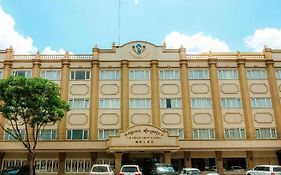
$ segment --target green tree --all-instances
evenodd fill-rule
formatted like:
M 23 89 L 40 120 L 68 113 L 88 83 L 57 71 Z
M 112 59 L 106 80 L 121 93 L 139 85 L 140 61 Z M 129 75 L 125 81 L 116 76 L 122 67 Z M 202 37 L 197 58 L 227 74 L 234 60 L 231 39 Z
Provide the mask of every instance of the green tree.
M 5 80 L 0 80 L 0 113 L 5 119 L 7 124 L 10 124 L 5 127 L 1 126 L 4 131 L 9 134 L 17 140 L 22 142 L 27 151 L 28 155 L 28 162 L 30 171 L 29 175 L 33 174 L 34 161 L 36 152 L 36 148 L 40 135 L 40 130 L 44 129 L 47 124 L 54 124 L 58 121 L 62 119 L 65 111 L 69 110 L 69 105 L 60 98 L 59 87 L 53 82 L 45 79 L 37 78 L 26 78 L 22 76 L 12 76 Z M 23 135 L 22 129 L 25 131 Z

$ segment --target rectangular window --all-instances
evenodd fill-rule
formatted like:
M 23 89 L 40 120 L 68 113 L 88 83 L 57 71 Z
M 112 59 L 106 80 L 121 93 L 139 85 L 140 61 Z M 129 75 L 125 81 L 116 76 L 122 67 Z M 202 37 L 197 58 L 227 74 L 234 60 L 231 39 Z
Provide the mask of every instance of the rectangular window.
M 5 131 L 4 133 L 4 137 L 3 140 L 7 141 L 12 140 L 16 140 L 13 136 Z M 20 129 L 20 132 L 21 138 L 25 138 L 26 137 L 26 133 L 24 129 Z M 14 131 L 11 131 L 12 134 L 17 137 L 17 136 Z
M 42 70 L 41 73 L 41 78 L 51 80 L 60 80 L 61 78 L 61 71 L 55 70 Z
M 102 70 L 99 72 L 99 76 L 100 80 L 119 80 L 120 78 L 120 71 L 118 70 Z
M 91 168 L 91 160 L 85 159 L 87 160 L 79 159 L 70 159 L 72 160 L 66 159 L 65 164 L 65 172 L 70 173 L 86 173 L 90 172 Z
M 48 129 L 43 129 L 45 130 L 40 130 L 39 133 L 38 139 L 41 140 L 56 140 L 57 134 L 56 130 Z
M 99 108 L 120 108 L 120 99 L 114 98 L 101 98 L 103 99 L 99 99 Z
M 221 98 L 221 107 L 224 108 L 242 108 L 242 106 L 241 99 L 239 98 Z
M 86 70 L 74 70 L 70 72 L 70 80 L 90 80 L 90 71 Z
M 89 99 L 69 99 L 69 104 L 71 109 L 88 109 L 89 107 Z
M 218 70 L 218 79 L 227 79 L 231 80 L 238 79 L 238 75 L 236 70 Z
M 181 100 L 182 99 L 177 98 L 173 98 L 171 99 L 160 99 L 160 107 L 163 108 L 181 108 L 182 103 Z
M 130 108 L 143 108 L 141 109 L 146 108 L 151 108 L 151 99 L 130 99 L 130 103 L 129 104 Z
M 210 98 L 192 98 L 191 101 L 191 108 L 210 108 L 212 107 L 212 103 Z
M 276 129 L 274 128 L 257 128 L 256 131 L 256 138 L 259 139 L 276 139 L 277 137 Z
M 3 79 L 3 73 L 4 72 L 0 71 L 0 79 Z
M 193 129 L 193 138 L 195 139 L 199 139 L 197 140 L 202 139 L 215 139 L 214 129 Z
M 184 133 L 183 129 L 179 128 L 167 128 L 167 130 L 170 136 L 178 136 L 180 140 L 181 139 L 184 139 Z
M 41 173 L 56 173 L 58 172 L 59 162 L 58 160 L 35 160 L 35 168 L 36 172 Z
M 250 79 L 265 79 L 267 78 L 266 73 L 267 72 L 263 69 L 257 69 L 259 70 L 253 69 L 249 69 L 251 70 L 247 70 L 247 78 Z
M 99 131 L 98 129 L 98 134 L 99 138 L 97 139 L 101 140 L 105 140 L 109 138 L 109 136 L 114 136 L 119 135 L 119 130 L 117 129 L 100 129 Z
M 189 75 L 189 79 L 198 80 L 205 79 L 209 79 L 209 74 L 208 70 L 190 70 L 188 74 Z
M 80 140 L 87 140 L 88 138 L 88 130 L 81 129 L 83 130 L 67 130 L 67 139 L 70 140 L 77 140 L 75 139 Z
M 246 134 L 244 129 L 242 128 L 229 128 L 224 130 L 224 135 L 225 139 L 244 139 L 246 138 Z
M 13 76 L 23 76 L 27 78 L 31 78 L 32 76 L 32 71 L 28 70 L 14 70 L 13 72 Z
M 176 80 L 180 79 L 180 75 L 178 70 L 160 70 L 160 75 L 159 79 L 162 80 Z
M 150 78 L 150 71 L 148 70 L 130 70 L 129 75 L 130 80 L 149 80 Z
M 27 165 L 28 163 L 28 161 L 24 159 L 4 159 L 2 165 L 1 165 L 3 170 L 4 169 L 11 167 L 18 166 Z
M 277 70 L 275 71 L 276 77 L 276 79 L 281 80 L 281 70 Z
M 251 98 L 251 107 L 254 108 L 271 108 L 272 106 L 271 98 Z

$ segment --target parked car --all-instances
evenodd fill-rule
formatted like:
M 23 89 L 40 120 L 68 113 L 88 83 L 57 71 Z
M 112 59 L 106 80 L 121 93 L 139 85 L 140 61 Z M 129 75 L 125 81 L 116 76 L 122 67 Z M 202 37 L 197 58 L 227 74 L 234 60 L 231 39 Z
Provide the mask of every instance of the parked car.
M 9 167 L 5 169 L 0 171 L 0 175 L 29 175 L 29 166 L 27 165 L 23 165 L 21 166 L 17 166 Z M 33 170 L 33 174 L 35 175 L 35 167 Z
M 233 171 L 246 171 L 240 166 L 231 166 L 230 170 Z
M 251 170 L 247 171 L 246 175 L 281 175 L 281 166 L 277 165 L 259 165 L 257 166 Z
M 114 173 L 110 165 L 106 164 L 96 164 L 92 166 L 91 171 L 89 175 L 114 175 Z
M 205 175 L 221 175 L 219 173 L 215 172 L 209 172 Z
M 151 173 L 151 175 L 177 175 L 177 174 L 174 169 L 172 165 L 168 164 L 166 164 L 156 163 L 155 165 L 154 163 Z
M 121 168 L 119 175 L 142 175 L 142 173 L 138 165 L 123 165 Z
M 179 175 L 200 175 L 200 170 L 196 168 L 183 168 L 180 173 Z

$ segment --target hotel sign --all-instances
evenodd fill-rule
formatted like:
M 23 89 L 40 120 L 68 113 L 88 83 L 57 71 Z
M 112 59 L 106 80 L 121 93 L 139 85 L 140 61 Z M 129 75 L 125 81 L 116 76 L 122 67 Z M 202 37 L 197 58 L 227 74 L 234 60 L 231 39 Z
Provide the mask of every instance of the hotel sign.
M 174 149 L 179 149 L 178 137 L 172 136 L 168 136 L 167 132 L 156 127 L 154 127 L 150 125 L 141 125 L 139 126 L 135 126 L 128 129 L 123 132 L 120 133 L 120 136 L 116 136 L 112 137 L 108 140 L 107 145 L 109 151 L 120 150 L 128 150 L 134 151 L 138 150 L 141 151 L 159 149 L 163 149 L 167 150 Z

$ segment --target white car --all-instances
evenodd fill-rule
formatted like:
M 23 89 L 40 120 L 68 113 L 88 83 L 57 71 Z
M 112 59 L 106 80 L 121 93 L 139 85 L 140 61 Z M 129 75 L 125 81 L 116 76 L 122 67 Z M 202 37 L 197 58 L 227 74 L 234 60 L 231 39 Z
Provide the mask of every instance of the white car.
M 96 164 L 92 166 L 91 171 L 89 175 L 114 175 L 114 173 L 110 165 L 106 164 Z
M 246 175 L 281 175 L 281 166 L 277 165 L 259 165 L 257 166 L 251 170 L 247 171 Z
M 183 168 L 180 173 L 179 175 L 200 175 L 200 170 L 196 168 Z
M 119 175 L 142 175 L 142 173 L 138 165 L 123 165 L 121 168 Z

